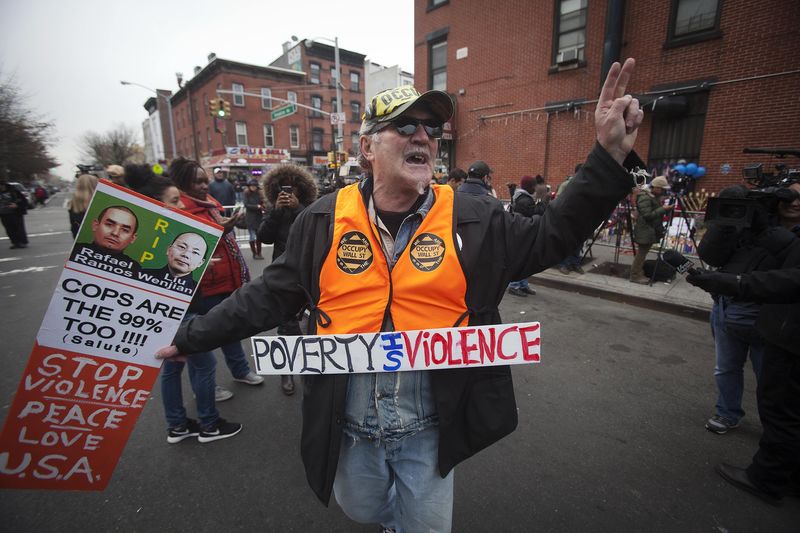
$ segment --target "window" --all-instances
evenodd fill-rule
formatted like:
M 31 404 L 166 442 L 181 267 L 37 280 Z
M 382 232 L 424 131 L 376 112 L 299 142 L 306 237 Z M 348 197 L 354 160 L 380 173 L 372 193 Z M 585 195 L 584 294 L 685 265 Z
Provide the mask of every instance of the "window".
M 335 65 L 331 65 L 330 67 L 331 85 L 335 87 L 336 83 L 337 76 L 336 72 Z
M 360 136 L 357 132 L 351 134 L 352 152 L 355 154 L 359 153 L 360 149 Z
M 557 7 L 556 34 L 554 56 L 554 64 L 558 65 L 576 63 L 584 60 L 587 4 L 587 0 L 558 0 Z
M 449 0 L 428 0 L 428 6 L 427 10 L 429 11 L 436 8 L 446 4 L 449 3 Z
M 446 91 L 447 85 L 447 41 L 441 41 L 430 46 L 430 83 L 431 89 Z
M 234 83 L 232 84 L 233 96 L 233 105 L 241 107 L 245 105 L 244 93 L 244 89 L 243 85 Z
M 322 98 L 317 95 L 311 95 L 311 106 L 316 110 L 311 112 L 311 118 L 319 118 L 323 115 L 317 111 L 322 109 Z
M 246 123 L 244 122 L 236 122 L 235 124 L 236 134 L 236 138 L 237 146 L 248 146 Z
M 356 101 L 351 101 L 350 105 L 351 109 L 351 122 L 359 122 L 361 118 L 360 115 L 360 103 Z
M 320 84 L 320 65 L 317 63 L 310 63 L 309 66 L 310 72 L 310 76 L 309 81 L 313 84 Z
M 648 168 L 655 171 L 657 176 L 663 174 L 666 166 L 674 163 L 679 159 L 693 160 L 697 162 L 700 156 L 708 98 L 708 92 L 695 93 L 674 95 L 660 99 L 652 112 L 652 125 L 649 152 Z
M 337 98 L 334 97 L 331 102 L 332 102 L 332 112 L 334 113 L 338 113 L 338 102 Z
M 271 89 L 267 88 L 261 88 L 261 103 L 262 109 L 272 109 Z
M 676 45 L 700 41 L 715 37 L 720 35 L 719 25 L 721 4 L 720 0 L 672 0 L 670 16 L 669 41 L 677 41 Z
M 263 131 L 264 129 L 264 146 L 268 148 L 274 147 L 274 139 L 273 124 L 264 124 Z
M 297 104 L 297 93 L 295 92 L 290 91 L 288 92 L 287 93 L 287 100 L 293 104 Z
M 299 132 L 299 128 L 296 126 L 290 126 L 289 132 L 290 134 L 290 147 L 296 149 L 300 147 Z
M 323 151 L 323 130 L 319 128 L 314 128 L 312 131 L 312 151 Z
M 354 92 L 360 92 L 360 76 L 358 72 L 354 72 L 350 71 L 350 90 Z

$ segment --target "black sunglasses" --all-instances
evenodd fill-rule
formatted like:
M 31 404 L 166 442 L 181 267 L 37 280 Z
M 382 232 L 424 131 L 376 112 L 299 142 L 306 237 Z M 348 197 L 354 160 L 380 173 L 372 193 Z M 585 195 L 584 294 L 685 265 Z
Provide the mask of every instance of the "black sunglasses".
M 398 133 L 404 136 L 413 136 L 417 130 L 418 126 L 422 126 L 427 134 L 430 138 L 439 139 L 443 136 L 443 126 L 439 123 L 433 120 L 422 120 L 405 117 L 389 122 L 387 126 L 391 125 Z

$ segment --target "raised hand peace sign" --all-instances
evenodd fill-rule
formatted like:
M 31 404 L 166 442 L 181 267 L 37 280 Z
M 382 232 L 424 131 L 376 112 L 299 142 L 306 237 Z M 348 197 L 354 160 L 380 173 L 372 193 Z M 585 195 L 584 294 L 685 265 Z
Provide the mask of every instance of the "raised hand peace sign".
M 632 149 L 636 138 L 638 129 L 643 119 L 643 112 L 640 108 L 638 100 L 625 92 L 635 66 L 634 58 L 628 58 L 622 66 L 616 62 L 611 66 L 601 91 L 595 112 L 595 123 L 598 141 L 620 165 Z

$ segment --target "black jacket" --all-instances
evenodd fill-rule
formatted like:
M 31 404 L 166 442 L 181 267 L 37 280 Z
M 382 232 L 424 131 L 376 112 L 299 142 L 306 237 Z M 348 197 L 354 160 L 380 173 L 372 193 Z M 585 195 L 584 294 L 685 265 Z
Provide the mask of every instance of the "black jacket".
M 467 282 L 465 300 L 470 314 L 469 325 L 501 324 L 498 306 L 510 281 L 524 278 L 548 268 L 576 249 L 608 215 L 633 186 L 631 176 L 597 144 L 571 187 L 552 203 L 544 215 L 528 218 L 506 212 L 500 202 L 490 196 L 454 195 L 454 229 L 464 244 L 458 253 Z M 320 297 L 319 276 L 321 266 L 331 246 L 333 215 L 336 197 L 335 192 L 322 198 L 303 212 L 293 225 L 285 253 L 265 269 L 262 276 L 244 286 L 207 314 L 184 323 L 175 337 L 175 343 L 182 354 L 206 350 L 265 331 L 292 317 L 312 298 L 312 317 L 316 317 L 313 305 Z M 457 464 L 513 431 L 517 424 L 517 414 L 509 366 L 497 366 L 432 371 L 431 376 L 439 419 L 439 472 L 443 477 Z M 303 377 L 303 425 L 301 452 L 310 486 L 324 504 L 329 501 L 338 461 L 348 380 L 348 375 L 320 375 Z M 312 332 L 325 333 L 313 320 L 309 320 Z M 372 182 L 368 181 L 360 185 L 367 195 Z
M 789 231 L 784 229 L 785 246 L 777 256 L 781 262 L 778 268 L 766 271 L 755 271 L 741 277 L 740 288 L 740 298 L 763 303 L 756 325 L 757 331 L 770 343 L 777 345 L 795 355 L 800 355 L 800 230 L 796 230 L 792 238 L 788 237 Z
M 469 194 L 478 196 L 487 195 L 491 196 L 491 189 L 482 179 L 476 178 L 467 178 L 458 188 L 457 192 Z

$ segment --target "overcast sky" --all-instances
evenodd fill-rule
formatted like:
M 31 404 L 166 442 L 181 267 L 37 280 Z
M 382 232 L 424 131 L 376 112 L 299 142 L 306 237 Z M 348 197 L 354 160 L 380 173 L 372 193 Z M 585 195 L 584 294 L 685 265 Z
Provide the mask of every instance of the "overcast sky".
M 150 94 L 142 88 L 119 85 L 122 79 L 154 88 L 177 90 L 175 72 L 181 72 L 190 79 L 195 65 L 204 66 L 211 51 L 222 58 L 266 66 L 282 53 L 281 44 L 291 38 L 339 37 L 339 47 L 364 54 L 369 60 L 388 66 L 397 65 L 413 73 L 413 1 L 323 0 L 269 1 L 243 0 L 210 1 L 206 0 L 141 0 L 124 2 L 116 0 L 0 0 L 0 76 L 12 76 L 27 98 L 28 106 L 55 123 L 57 139 L 51 152 L 62 165 L 53 171 L 64 178 L 72 178 L 75 164 L 80 162 L 80 139 L 86 131 L 104 132 L 120 122 L 135 128 L 141 140 L 141 122 L 148 116 L 142 106 Z

